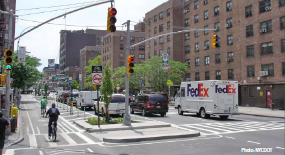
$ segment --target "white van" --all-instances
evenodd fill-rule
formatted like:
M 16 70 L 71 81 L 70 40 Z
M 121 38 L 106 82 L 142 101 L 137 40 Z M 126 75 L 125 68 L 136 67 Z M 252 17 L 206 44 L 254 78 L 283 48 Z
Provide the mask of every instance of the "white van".
M 79 92 L 79 96 L 76 100 L 77 106 L 80 106 L 82 110 L 84 107 L 88 107 L 90 108 L 94 106 L 94 100 L 97 100 L 98 96 L 97 98 L 97 91 L 81 91 Z M 100 97 L 100 92 L 98 92 L 99 94 Z
M 61 99 L 62 94 L 66 91 L 63 90 L 59 90 L 58 92 L 57 90 L 56 97 L 56 101 L 58 102 L 62 102 Z
M 125 95 L 121 94 L 112 94 L 112 99 L 110 104 L 109 105 L 109 114 L 112 115 L 124 115 L 125 113 Z M 100 113 L 104 116 L 106 112 L 105 104 L 102 97 L 100 97 L 99 106 L 99 113 Z M 95 108 L 96 106 L 95 111 L 97 115 L 98 112 L 98 108 L 97 101 L 93 102 L 95 103 Z
M 206 118 L 211 115 L 218 116 L 223 119 L 227 119 L 230 115 L 234 115 L 238 114 L 238 82 L 236 81 L 212 80 L 207 81 L 200 81 L 182 82 L 180 89 L 175 98 L 175 106 L 178 110 L 178 115 L 183 115 L 184 112 L 195 113 L 201 117 Z

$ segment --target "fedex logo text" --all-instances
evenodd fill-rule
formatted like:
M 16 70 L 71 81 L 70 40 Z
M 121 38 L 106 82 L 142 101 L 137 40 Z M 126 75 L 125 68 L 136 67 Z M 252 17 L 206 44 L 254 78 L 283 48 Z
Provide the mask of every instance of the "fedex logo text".
M 198 86 L 198 88 L 191 88 L 191 84 L 187 84 L 187 96 L 189 96 L 189 93 L 191 97 L 209 97 L 208 93 L 209 89 L 210 88 L 203 88 L 203 83 L 199 83 Z
M 226 87 L 224 88 L 218 87 L 218 85 L 216 85 L 215 88 L 215 93 L 227 93 L 232 94 L 236 93 L 236 88 L 231 88 L 231 85 L 226 85 Z

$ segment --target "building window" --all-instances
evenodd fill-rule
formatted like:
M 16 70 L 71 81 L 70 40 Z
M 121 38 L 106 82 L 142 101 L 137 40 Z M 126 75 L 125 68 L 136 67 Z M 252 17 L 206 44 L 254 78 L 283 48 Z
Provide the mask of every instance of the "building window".
M 199 31 L 194 31 L 194 37 L 197 38 L 199 37 Z
M 155 15 L 154 18 L 154 22 L 158 21 L 157 20 L 157 15 Z
M 171 8 L 167 9 L 167 17 L 170 16 L 171 10 L 169 9 Z
M 185 75 L 186 81 L 191 81 L 191 74 L 190 73 L 186 73 Z
M 200 61 L 199 58 L 195 58 L 195 66 L 199 66 L 200 65 Z
M 269 32 L 273 31 L 272 30 L 272 22 L 270 19 L 269 21 L 261 22 L 260 25 L 260 32 L 261 34 Z
M 190 26 L 190 18 L 186 19 L 184 21 L 184 27 Z
M 149 38 L 151 35 L 151 31 L 149 29 L 148 34 Z
M 131 37 L 130 40 L 131 42 L 135 42 L 135 37 Z
M 168 21 L 167 24 L 167 29 L 170 29 L 170 21 Z
M 120 44 L 120 50 L 124 50 L 124 45 L 122 44 Z
M 150 23 L 151 19 L 149 17 L 148 21 L 148 25 L 150 25 L 151 21 Z
M 158 33 L 157 32 L 157 27 L 154 27 L 154 34 Z
M 186 59 L 185 62 L 189 67 L 191 66 L 190 59 Z
M 205 65 L 209 65 L 210 64 L 210 60 L 209 56 L 206 56 L 205 59 Z
M 252 5 L 245 7 L 245 17 L 247 18 L 252 16 Z
M 171 50 L 169 46 L 167 49 L 167 52 L 168 56 L 171 55 Z
M 279 5 L 280 7 L 284 6 L 285 1 L 283 0 L 279 0 Z
M 162 32 L 163 30 L 163 24 L 159 25 L 159 32 Z
M 148 41 L 148 48 L 152 47 L 151 46 L 151 41 Z
M 139 51 L 145 51 L 145 46 L 143 45 L 139 45 Z
M 200 81 L 200 76 L 199 72 L 196 72 L 195 75 L 195 81 Z
M 154 56 L 157 56 L 157 51 L 154 51 Z
M 249 45 L 251 46 L 247 46 L 246 49 L 247 53 L 247 57 L 254 57 L 254 45 Z
M 274 76 L 274 64 L 263 64 L 265 65 L 261 65 L 261 71 L 268 71 L 268 76 Z
M 10 12 L 10 7 L 9 6 L 6 7 L 8 12 L 9 10 Z
M 145 38 L 143 37 L 139 37 L 138 40 L 140 42 L 145 40 Z
M 124 41 L 124 37 L 122 36 L 120 36 L 120 41 Z
M 121 61 L 119 65 L 120 67 L 124 66 L 124 63 L 122 62 Z
M 135 47 L 133 46 L 134 47 L 130 47 L 130 50 L 135 51 Z
M 246 35 L 247 37 L 254 36 L 253 25 L 248 25 L 250 26 L 246 26 Z
M 232 2 L 230 1 L 226 3 L 226 9 L 227 11 L 231 11 L 232 9 Z
M 208 18 L 208 11 L 205 11 L 204 14 L 204 20 L 207 20 Z
M 185 5 L 184 8 L 183 13 L 185 14 L 189 12 L 190 12 L 190 8 L 189 4 Z
M 218 70 L 216 72 L 216 80 L 221 80 L 221 72 L 222 71 Z
M 162 56 L 163 54 L 163 49 L 160 49 L 159 52 L 159 56 Z
M 199 21 L 199 15 L 198 14 L 194 16 L 194 23 L 198 23 Z
M 284 25 L 285 20 L 285 16 L 281 17 L 280 18 L 280 29 L 283 30 L 285 29 L 285 23 Z
M 227 36 L 227 43 L 228 45 L 232 45 L 233 43 L 233 37 L 234 36 L 231 35 Z
M 198 0 L 195 0 L 194 3 L 194 9 L 197 9 L 199 7 L 198 4 Z
M 164 39 L 163 37 L 159 37 L 159 42 L 161 45 L 162 43 L 163 45 Z
M 227 20 L 226 18 L 226 28 L 231 28 L 232 26 L 232 18 L 228 18 Z
M 124 54 L 120 54 L 119 58 L 120 56 L 120 59 L 122 59 L 124 58 Z
M 185 53 L 190 53 L 190 45 L 186 45 L 188 46 L 185 46 Z
M 285 73 L 285 65 L 283 61 L 282 63 L 282 74 L 284 77 Z
M 9 34 L 5 33 L 5 39 L 8 40 L 8 35 Z
M 220 23 L 218 22 L 216 23 L 214 23 L 214 27 L 216 32 L 218 32 L 220 29 Z
M 220 64 L 221 60 L 220 58 L 220 54 L 216 54 L 215 57 L 215 62 L 216 64 Z
M 171 36 L 169 35 L 167 35 L 167 42 L 170 42 L 171 38 Z
M 199 50 L 199 43 L 195 43 L 195 52 L 198 52 Z
M 154 39 L 154 46 L 158 45 L 157 44 L 157 39 Z
M 164 18 L 163 17 L 164 13 L 162 12 L 160 13 L 159 14 L 159 18 L 160 20 Z
M 139 57 L 139 59 L 145 59 L 145 55 L 144 54 L 140 54 Z
M 204 42 L 204 49 L 207 50 L 209 49 L 210 43 L 209 45 L 209 40 L 208 40 Z
M 247 66 L 247 77 L 255 77 L 255 66 Z
M 216 6 L 214 9 L 214 16 L 218 16 L 219 14 L 219 6 Z
M 285 53 L 285 39 L 282 39 L 281 42 L 281 52 Z
M 186 32 L 185 34 L 184 32 L 184 40 L 189 40 L 190 38 L 190 32 Z
M 273 52 L 273 43 L 271 42 L 267 42 L 269 43 L 262 43 L 261 46 L 261 54 L 263 55 L 272 54 Z
M 205 73 L 205 80 L 210 80 L 210 73 L 211 72 L 207 71 Z
M 204 5 L 208 4 L 208 0 L 204 0 Z
M 271 10 L 271 0 L 265 0 L 260 2 L 259 3 L 259 12 L 261 13 L 266 12 Z
M 151 53 L 149 51 L 148 56 L 150 60 L 151 58 Z
M 209 33 L 209 31 L 204 31 L 204 35 L 208 35 Z M 209 28 L 208 24 L 207 26 L 204 26 L 204 29 L 209 29 Z
M 227 60 L 228 62 L 232 62 L 234 57 L 234 56 L 233 52 L 228 52 L 227 56 Z
M 234 80 L 234 70 L 232 69 L 228 69 L 228 80 Z

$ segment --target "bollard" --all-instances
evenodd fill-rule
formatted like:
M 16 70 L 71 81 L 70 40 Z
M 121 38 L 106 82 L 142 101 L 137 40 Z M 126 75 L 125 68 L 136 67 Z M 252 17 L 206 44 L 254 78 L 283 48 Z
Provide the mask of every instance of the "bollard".
M 84 108 L 84 121 L 85 119 L 85 106 Z
M 78 116 L 79 118 L 79 108 L 77 108 L 78 114 L 77 118 Z

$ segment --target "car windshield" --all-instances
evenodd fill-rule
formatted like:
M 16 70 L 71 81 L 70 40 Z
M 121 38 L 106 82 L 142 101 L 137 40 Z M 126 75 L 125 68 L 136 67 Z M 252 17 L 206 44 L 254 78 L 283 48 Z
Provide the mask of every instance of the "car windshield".
M 150 101 L 156 101 L 154 102 L 163 101 L 167 101 L 167 96 L 162 95 L 158 94 L 154 94 L 156 95 L 151 95 L 150 97 Z
M 118 103 L 125 102 L 125 96 L 113 96 L 111 102 L 112 103 Z

